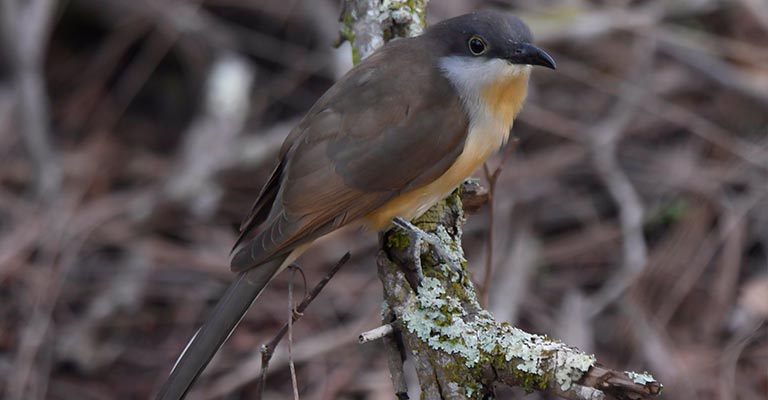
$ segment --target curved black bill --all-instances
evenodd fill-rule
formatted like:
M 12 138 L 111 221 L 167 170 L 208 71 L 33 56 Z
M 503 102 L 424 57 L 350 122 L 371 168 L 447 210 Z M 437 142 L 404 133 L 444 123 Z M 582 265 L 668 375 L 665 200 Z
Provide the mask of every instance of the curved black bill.
M 522 43 L 516 47 L 515 51 L 507 59 L 514 64 L 522 64 L 543 66 L 552 69 L 556 69 L 556 63 L 552 57 L 544 51 L 533 45 L 528 43 Z

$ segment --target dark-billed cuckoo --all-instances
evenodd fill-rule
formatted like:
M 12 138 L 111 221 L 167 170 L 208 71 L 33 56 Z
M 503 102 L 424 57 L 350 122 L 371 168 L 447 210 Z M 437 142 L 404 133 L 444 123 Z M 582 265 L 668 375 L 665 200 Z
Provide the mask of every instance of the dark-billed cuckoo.
M 320 98 L 287 137 L 279 153 L 277 165 L 258 196 L 250 213 L 241 226 L 241 232 L 232 253 L 231 269 L 238 274 L 206 322 L 187 345 L 158 396 L 162 400 L 182 398 L 267 284 L 317 239 L 344 226 L 364 226 L 375 231 L 387 227 L 396 216 L 407 220 L 417 217 L 456 188 L 506 142 L 514 119 L 525 101 L 531 66 L 538 65 L 554 69 L 556 64 L 548 54 L 533 45 L 530 29 L 516 17 L 498 12 L 482 11 L 446 20 L 431 27 L 422 36 L 392 41 L 355 66 Z

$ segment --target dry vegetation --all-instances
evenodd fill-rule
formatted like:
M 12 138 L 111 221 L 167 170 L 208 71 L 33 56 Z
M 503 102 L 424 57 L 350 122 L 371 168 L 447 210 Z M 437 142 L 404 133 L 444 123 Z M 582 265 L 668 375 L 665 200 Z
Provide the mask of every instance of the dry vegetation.
M 337 38 L 337 3 L 329 0 L 248 0 L 170 1 L 72 0 L 68 2 L 0 0 L 0 31 L 3 54 L 0 63 L 0 391 L 7 400 L 145 398 L 160 385 L 174 359 L 231 278 L 226 263 L 237 226 L 264 181 L 283 137 L 314 100 L 349 66 L 349 49 L 330 47 Z M 509 7 L 527 18 L 542 45 L 559 61 L 557 72 L 536 72 L 529 101 L 513 131 L 520 143 L 496 183 L 493 268 L 488 304 L 496 317 L 594 352 L 603 363 L 617 369 L 648 370 L 666 385 L 664 398 L 765 400 L 768 396 L 768 143 L 768 4 L 760 0 L 435 1 L 429 18 L 439 19 L 481 7 Z M 323 291 L 294 329 L 293 355 L 302 399 L 390 399 L 393 392 L 381 344 L 356 345 L 357 334 L 378 325 L 382 292 L 374 268 L 375 234 L 346 231 L 326 241 L 300 263 L 311 287 L 348 248 L 354 257 Z M 196 387 L 195 398 L 254 398 L 259 372 L 259 345 L 269 340 L 288 317 L 286 273 L 260 299 Z M 469 219 L 464 238 L 475 282 L 482 283 L 489 222 L 487 206 Z M 286 353 L 281 347 L 273 358 L 266 394 L 267 399 L 292 398 Z

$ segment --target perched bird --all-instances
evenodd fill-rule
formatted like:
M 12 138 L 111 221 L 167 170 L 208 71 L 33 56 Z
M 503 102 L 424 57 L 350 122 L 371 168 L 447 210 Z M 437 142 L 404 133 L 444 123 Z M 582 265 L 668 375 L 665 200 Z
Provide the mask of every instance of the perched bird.
M 319 99 L 287 137 L 280 151 L 277 165 L 241 227 L 241 232 L 232 253 L 231 269 L 239 274 L 214 309 L 208 321 L 198 330 L 177 362 L 158 399 L 180 399 L 230 334 L 252 303 L 275 276 L 292 262 L 318 238 L 344 226 L 363 226 L 376 230 L 387 227 L 396 216 L 408 220 L 418 216 L 447 195 L 480 166 L 506 142 L 514 119 L 524 103 L 532 66 L 538 65 L 554 69 L 556 64 L 548 54 L 533 45 L 530 30 L 520 19 L 508 14 L 490 11 L 481 11 L 446 20 L 431 27 L 421 36 L 391 41 L 348 72 Z

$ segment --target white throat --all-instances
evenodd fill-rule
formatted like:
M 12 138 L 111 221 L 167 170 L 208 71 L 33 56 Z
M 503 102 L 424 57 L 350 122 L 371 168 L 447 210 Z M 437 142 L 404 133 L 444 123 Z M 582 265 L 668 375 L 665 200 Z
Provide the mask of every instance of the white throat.
M 517 76 L 529 74 L 533 66 L 513 64 L 501 59 L 474 58 L 463 56 L 449 56 L 439 59 L 439 66 L 443 73 L 456 89 L 470 114 L 478 110 L 474 109 L 480 104 L 473 104 L 481 101 L 481 92 L 489 86 Z
M 527 79 L 532 69 L 531 65 L 516 65 L 500 59 L 475 58 L 458 56 L 450 56 L 439 59 L 439 65 L 443 73 L 456 89 L 469 116 L 469 136 L 468 143 L 475 143 L 481 147 L 478 151 L 488 157 L 507 141 L 512 122 L 512 117 L 506 118 L 493 111 L 490 107 L 498 107 L 498 104 L 487 104 L 484 94 L 491 88 L 495 86 L 500 86 L 517 78 Z M 521 105 L 523 99 L 519 99 Z

